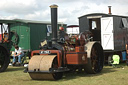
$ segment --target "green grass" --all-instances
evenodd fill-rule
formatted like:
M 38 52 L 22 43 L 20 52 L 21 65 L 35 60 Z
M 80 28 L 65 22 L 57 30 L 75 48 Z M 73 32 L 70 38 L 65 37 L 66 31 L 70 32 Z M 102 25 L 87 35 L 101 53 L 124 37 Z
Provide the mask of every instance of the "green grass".
M 86 74 L 85 72 L 77 73 L 79 72 L 69 73 L 64 73 L 63 78 L 57 81 L 51 81 L 45 80 L 41 81 L 33 80 L 30 78 L 28 73 L 23 73 L 24 67 L 15 67 L 9 66 L 7 70 L 5 71 L 7 72 L 0 73 L 0 85 L 128 85 L 128 67 L 125 65 L 123 65 L 124 69 L 120 68 L 113 68 L 110 66 L 104 66 L 104 68 L 101 73 L 95 74 Z

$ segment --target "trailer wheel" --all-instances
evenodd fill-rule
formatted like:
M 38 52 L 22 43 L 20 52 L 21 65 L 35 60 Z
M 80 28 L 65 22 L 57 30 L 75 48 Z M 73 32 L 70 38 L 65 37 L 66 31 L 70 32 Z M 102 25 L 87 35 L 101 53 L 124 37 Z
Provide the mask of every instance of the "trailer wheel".
M 85 66 L 85 71 L 88 73 L 96 73 L 100 72 L 103 68 L 104 60 L 104 56 L 103 49 L 100 43 L 96 42 L 89 42 L 84 46 L 88 49 L 84 51 L 86 51 L 87 52 L 87 56 L 88 62 Z
M 0 45 L 0 72 L 1 72 L 5 71 L 9 64 L 10 59 L 9 54 L 9 53 L 5 47 Z
M 111 66 L 112 64 L 111 65 L 112 61 L 112 55 L 109 55 L 108 58 L 108 65 Z
M 126 63 L 128 67 L 128 60 L 126 60 Z

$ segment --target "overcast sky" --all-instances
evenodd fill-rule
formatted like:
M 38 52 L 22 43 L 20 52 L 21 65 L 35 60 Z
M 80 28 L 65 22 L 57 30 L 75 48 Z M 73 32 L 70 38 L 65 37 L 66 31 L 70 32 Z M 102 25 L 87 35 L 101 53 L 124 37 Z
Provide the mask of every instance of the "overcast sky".
M 50 21 L 50 10 L 49 6 L 53 4 L 57 4 L 59 6 L 58 9 L 58 20 L 59 22 L 63 22 L 69 25 L 74 24 L 78 24 L 78 17 L 79 17 L 86 14 L 93 13 L 108 13 L 108 6 L 112 6 L 112 14 L 117 15 L 123 15 L 128 16 L 128 0 L 0 0 L 0 19 L 17 19 L 15 18 L 22 19 L 30 20 L 45 21 Z

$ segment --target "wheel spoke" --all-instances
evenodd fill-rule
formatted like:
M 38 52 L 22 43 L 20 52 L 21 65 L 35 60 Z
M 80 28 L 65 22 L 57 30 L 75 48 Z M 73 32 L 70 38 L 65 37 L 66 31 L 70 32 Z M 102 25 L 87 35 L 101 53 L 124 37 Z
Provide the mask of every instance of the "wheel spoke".
M 97 69 L 97 67 L 98 59 L 97 61 L 98 57 L 96 48 L 93 47 L 92 50 L 92 54 L 91 55 L 92 63 L 91 61 L 92 65 L 92 69 L 95 69 L 93 70 Z

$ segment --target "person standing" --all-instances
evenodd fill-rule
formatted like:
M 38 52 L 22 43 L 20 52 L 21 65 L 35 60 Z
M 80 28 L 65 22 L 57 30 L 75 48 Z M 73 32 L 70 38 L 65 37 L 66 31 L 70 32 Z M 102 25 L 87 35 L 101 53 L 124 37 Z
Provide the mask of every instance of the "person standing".
M 126 63 L 128 66 L 128 42 L 127 40 L 126 47 Z
M 15 47 L 15 52 L 13 56 L 13 65 L 17 64 L 16 63 L 16 57 L 18 57 L 18 63 L 20 66 L 21 62 L 21 59 L 24 55 L 24 53 L 21 48 L 22 47 L 20 47 L 17 45 L 13 46 Z

